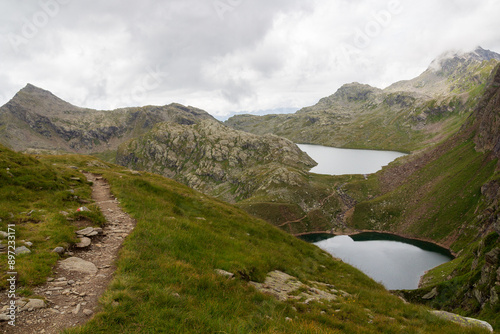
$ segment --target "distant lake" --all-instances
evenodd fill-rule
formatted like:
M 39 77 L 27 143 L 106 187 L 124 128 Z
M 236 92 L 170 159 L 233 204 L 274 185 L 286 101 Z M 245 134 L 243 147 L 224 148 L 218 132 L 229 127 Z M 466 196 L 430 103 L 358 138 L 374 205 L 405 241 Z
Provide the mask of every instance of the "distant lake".
M 431 243 L 407 239 L 389 234 L 379 233 L 362 233 L 354 236 L 333 236 L 324 234 L 307 236 L 302 239 L 311 242 L 336 257 L 356 267 L 375 280 L 382 283 L 388 289 L 417 289 L 420 277 L 428 270 L 453 259 L 452 255 L 445 249 Z M 316 241 L 321 238 L 325 240 Z
M 296 144 L 300 149 L 305 152 L 319 164 L 310 170 L 311 172 L 321 174 L 339 175 L 350 174 L 369 174 L 374 173 L 397 158 L 407 154 L 393 151 L 370 150 L 344 149 L 318 145 L 300 144 Z

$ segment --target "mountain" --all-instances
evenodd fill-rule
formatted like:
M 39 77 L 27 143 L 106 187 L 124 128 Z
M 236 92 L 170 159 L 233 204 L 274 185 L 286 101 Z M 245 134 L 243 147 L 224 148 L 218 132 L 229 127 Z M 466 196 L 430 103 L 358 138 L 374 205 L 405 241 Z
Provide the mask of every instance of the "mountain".
M 87 109 L 74 106 L 64 101 L 47 91 L 29 84 L 20 91 L 6 104 L 0 108 L 0 143 L 19 151 L 30 149 L 49 150 L 78 153 L 92 153 L 116 150 L 119 145 L 125 141 L 146 132 L 152 128 L 154 124 L 161 122 L 172 122 L 180 124 L 191 124 L 202 119 L 214 119 L 209 114 L 202 110 L 177 104 L 173 104 L 165 106 L 149 106 L 138 108 L 127 108 L 105 111 Z
M 257 192 L 267 192 L 272 185 L 283 184 L 290 186 L 297 186 L 302 182 L 303 174 L 317 163 L 289 140 L 272 135 L 259 136 L 232 129 L 212 120 L 205 120 L 191 125 L 168 122 L 158 124 L 150 131 L 120 146 L 116 160 L 121 165 L 138 170 L 145 170 L 173 178 L 186 184 L 193 188 L 232 202 L 250 197 Z
M 289 139 L 297 143 L 319 144 L 329 146 L 353 148 L 389 149 L 407 152 L 420 149 L 434 142 L 441 140 L 458 129 L 476 104 L 494 67 L 500 60 L 499 54 L 478 47 L 475 51 L 463 54 L 451 53 L 441 56 L 432 62 L 428 69 L 417 78 L 396 83 L 382 90 L 365 84 L 353 83 L 344 85 L 333 94 L 320 100 L 316 105 L 304 108 L 293 114 L 282 115 L 278 114 L 262 116 L 244 115 L 234 116 L 224 123 L 234 128 L 257 134 L 272 133 Z
M 136 108 L 127 108 L 105 111 L 80 108 L 64 101 L 47 91 L 28 84 L 5 105 L 0 108 L 0 143 L 16 150 L 37 153 L 54 151 L 96 155 L 103 158 L 135 169 L 151 171 L 173 178 L 201 191 L 227 201 L 236 202 L 255 197 L 266 207 L 265 212 L 282 212 L 280 222 L 301 217 L 317 206 L 317 202 L 329 195 L 331 185 L 308 175 L 307 171 L 316 164 L 291 141 L 273 135 L 259 136 L 250 134 L 227 127 L 202 110 L 177 104 Z M 324 226 L 337 210 L 336 205 L 321 214 L 321 222 L 317 226 Z M 248 207 L 254 209 L 260 205 L 252 205 Z M 279 204 L 272 203 L 278 200 Z
M 0 218 L 0 228 L 6 235 L 8 224 L 15 224 L 16 243 L 28 246 L 32 252 L 16 256 L 16 305 L 27 299 L 40 300 L 42 307 L 16 309 L 16 327 L 5 322 L 6 306 L 1 311 L 0 331 L 11 333 L 54 332 L 55 328 L 67 327 L 65 333 L 345 333 L 381 333 L 416 332 L 445 334 L 482 332 L 479 328 L 465 327 L 438 318 L 422 306 L 406 303 L 358 270 L 335 258 L 315 246 L 304 242 L 230 205 L 198 192 L 170 179 L 148 173 L 133 173 L 127 169 L 85 155 L 30 156 L 12 151 L 0 145 Z M 124 214 L 138 221 L 132 233 L 126 236 L 112 269 L 100 265 L 95 275 L 71 272 L 66 279 L 58 276 L 68 273 L 59 269 L 58 263 L 69 255 L 91 261 L 102 253 L 110 253 L 108 239 L 123 239 Z M 105 181 L 123 211 L 119 219 L 108 221 L 94 202 L 92 184 L 81 171 L 98 175 Z M 73 250 L 78 241 L 75 232 L 86 226 L 116 227 L 107 237 L 96 236 L 89 250 Z M 110 275 L 111 282 L 99 299 L 99 305 L 90 305 L 91 296 L 85 295 L 81 290 L 87 280 L 105 277 Z M 4 291 L 9 288 L 8 255 L 0 250 L 0 286 Z M 15 299 L 2 292 L 0 299 L 3 304 Z M 55 323 L 52 315 L 69 314 Z M 52 251 L 56 247 L 62 247 L 65 253 L 60 255 Z M 95 310 L 91 317 L 79 308 Z M 84 202 L 88 211 L 77 211 Z M 40 285 L 48 287 L 41 295 Z M 102 290 L 97 286 L 93 294 Z
M 346 192 L 356 198 L 358 202 L 346 218 L 346 226 L 355 230 L 371 230 L 384 231 L 434 241 L 451 248 L 458 255 L 456 259 L 429 271 L 421 281 L 421 289 L 401 292 L 405 297 L 415 302 L 425 303 L 432 307 L 488 318 L 493 322 L 500 323 L 500 219 L 500 64 L 487 82 L 483 93 L 475 108 L 459 130 L 441 143 L 410 156 L 370 177 L 368 181 L 354 181 L 345 186 Z

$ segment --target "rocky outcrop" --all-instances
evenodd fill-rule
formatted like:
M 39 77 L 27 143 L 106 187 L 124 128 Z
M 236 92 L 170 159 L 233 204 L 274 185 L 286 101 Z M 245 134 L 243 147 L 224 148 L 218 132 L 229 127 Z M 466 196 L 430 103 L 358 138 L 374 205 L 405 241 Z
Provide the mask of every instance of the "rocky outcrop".
M 486 330 L 493 333 L 493 328 L 488 322 L 473 318 L 460 316 L 460 315 L 444 311 L 440 311 L 434 310 L 436 311 L 431 311 L 432 314 L 440 318 L 457 323 L 463 326 L 469 326 L 478 327 Z
M 308 282 L 308 284 L 303 283 L 295 277 L 280 271 L 276 270 L 268 273 L 264 282 L 262 283 L 250 282 L 251 285 L 263 293 L 271 295 L 281 301 L 296 300 L 302 303 L 307 304 L 314 301 L 318 302 L 325 301 L 335 301 L 341 299 L 349 299 L 353 297 L 350 294 L 344 291 L 335 289 L 335 286 L 319 282 Z
M 500 66 L 496 68 L 495 76 L 494 74 L 483 97 L 480 102 L 477 113 L 474 117 L 474 121 L 477 123 L 478 129 L 475 139 L 478 149 L 485 151 L 492 151 L 500 159 Z
M 272 135 L 259 136 L 231 129 L 215 121 L 206 120 L 198 123 L 189 125 L 170 123 L 160 123 L 150 132 L 121 146 L 118 151 L 117 162 L 130 168 L 158 173 L 178 180 L 196 189 L 231 201 L 248 197 L 259 190 L 266 190 L 278 185 L 297 186 L 301 183 L 305 172 L 316 164 L 312 159 L 289 140 Z

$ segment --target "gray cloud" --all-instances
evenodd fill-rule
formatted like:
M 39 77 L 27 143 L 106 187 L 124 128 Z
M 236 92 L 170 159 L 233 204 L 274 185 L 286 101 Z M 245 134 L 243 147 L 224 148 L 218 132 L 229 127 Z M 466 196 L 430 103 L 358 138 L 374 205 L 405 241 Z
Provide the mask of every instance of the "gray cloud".
M 343 83 L 357 81 L 382 87 L 396 81 L 417 75 L 426 68 L 432 59 L 448 49 L 470 49 L 478 45 L 500 52 L 500 24 L 495 15 L 500 9 L 499 2 L 487 0 L 473 2 L 462 0 L 431 1 L 387 0 L 372 1 L 318 0 L 308 2 L 284 0 L 256 1 L 243 0 L 95 1 L 56 0 L 22 1 L 4 1 L 0 19 L 0 57 L 0 103 L 4 103 L 28 82 L 50 90 L 71 103 L 88 107 L 105 109 L 131 105 L 162 104 L 177 102 L 197 106 L 215 114 L 241 110 L 249 111 L 285 107 L 301 107 L 314 103 L 321 97 L 331 94 Z

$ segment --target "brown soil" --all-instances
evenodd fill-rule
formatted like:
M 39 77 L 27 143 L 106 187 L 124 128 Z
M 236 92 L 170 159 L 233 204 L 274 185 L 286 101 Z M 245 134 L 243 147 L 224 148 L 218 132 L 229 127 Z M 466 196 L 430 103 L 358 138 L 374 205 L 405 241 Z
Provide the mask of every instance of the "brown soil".
M 58 263 L 54 270 L 54 276 L 45 284 L 34 289 L 34 296 L 44 296 L 46 307 L 41 309 L 27 310 L 16 313 L 16 327 L 9 326 L 7 322 L 0 322 L 0 332 L 16 334 L 43 333 L 57 333 L 64 329 L 85 324 L 99 309 L 99 299 L 112 279 L 115 269 L 115 261 L 124 238 L 130 233 L 137 222 L 120 209 L 118 200 L 111 195 L 108 183 L 101 177 L 91 174 L 86 174 L 87 179 L 93 182 L 93 190 L 92 197 L 103 213 L 106 219 L 106 224 L 103 230 L 103 235 L 92 237 L 92 244 L 84 250 L 75 250 L 66 254 L 62 257 L 74 256 L 93 263 L 99 269 L 95 275 L 81 273 L 64 269 Z M 0 298 L 1 305 L 6 305 L 7 297 L 4 293 Z

